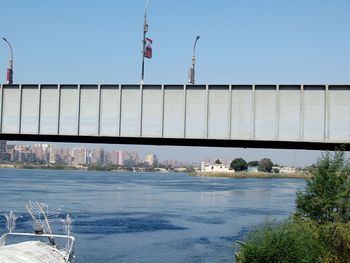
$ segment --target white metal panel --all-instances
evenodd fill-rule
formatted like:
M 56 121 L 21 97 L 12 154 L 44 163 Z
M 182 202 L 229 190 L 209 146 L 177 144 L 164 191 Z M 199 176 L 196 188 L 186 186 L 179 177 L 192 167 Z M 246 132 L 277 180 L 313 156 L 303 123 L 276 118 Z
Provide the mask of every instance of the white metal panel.
M 286 141 L 295 141 L 300 139 L 300 90 L 280 90 L 279 93 L 280 99 L 280 103 L 279 108 L 280 106 L 279 121 L 279 140 Z
M 39 103 L 39 90 L 38 88 L 34 86 L 33 88 L 23 88 L 22 91 L 22 106 L 21 127 L 21 132 L 29 134 L 34 133 L 38 133 L 39 109 L 38 105 Z
M 331 90 L 329 93 L 329 141 L 336 142 L 349 142 L 350 140 L 350 90 Z
M 161 137 L 161 131 L 162 111 L 162 107 L 161 103 L 162 97 L 162 89 L 143 89 L 143 103 L 142 107 L 143 107 L 142 111 L 143 115 L 142 120 L 142 137 Z
M 41 91 L 41 96 L 40 119 L 40 133 L 43 134 L 56 134 L 58 129 L 57 125 L 58 111 L 58 89 L 56 88 L 42 88 Z
M 323 141 L 324 137 L 324 100 L 325 90 L 304 90 L 304 128 L 303 137 L 304 141 Z
M 251 139 L 253 134 L 252 127 L 252 118 L 253 114 L 252 113 L 253 109 L 252 96 L 252 90 L 238 90 L 232 89 L 232 98 L 231 131 L 231 139 Z
M 59 133 L 63 135 L 77 135 L 78 133 L 78 107 L 79 109 L 78 100 L 78 96 L 79 96 L 77 88 L 61 88 L 61 92 L 60 113 L 60 124 L 59 129 L 60 129 Z
M 19 131 L 20 108 L 20 89 L 18 88 L 3 88 L 3 113 L 2 132 L 5 133 L 18 133 Z
M 275 139 L 276 109 L 276 90 L 256 90 L 255 93 L 255 139 L 260 140 L 271 140 Z
M 229 129 L 230 119 L 230 90 L 220 90 L 222 89 L 214 90 L 209 89 L 209 100 L 208 133 L 208 137 L 212 139 L 228 139 L 230 135 Z
M 82 135 L 97 135 L 98 131 L 97 132 L 98 126 L 98 90 L 96 85 L 96 88 L 81 88 L 80 107 L 80 125 L 79 134 Z
M 2 122 L 3 108 L 2 110 L 3 106 L 2 108 L 3 93 L 3 89 L 4 89 L 2 85 L 0 83 L 0 123 L 1 123 L 0 127 L 0 131 L 1 133 Z
M 141 118 L 140 113 L 140 89 L 122 89 L 121 106 L 121 136 L 130 137 L 135 137 L 140 135 L 140 122 Z
M 100 134 L 103 136 L 118 136 L 119 130 L 119 89 L 101 89 L 101 101 Z
M 207 120 L 206 105 L 206 90 L 200 89 L 187 89 L 186 106 L 186 138 L 206 138 L 206 124 Z
M 180 89 L 165 89 L 164 92 L 164 137 L 172 138 L 176 138 L 183 137 L 184 117 L 185 104 L 184 101 L 184 90 Z

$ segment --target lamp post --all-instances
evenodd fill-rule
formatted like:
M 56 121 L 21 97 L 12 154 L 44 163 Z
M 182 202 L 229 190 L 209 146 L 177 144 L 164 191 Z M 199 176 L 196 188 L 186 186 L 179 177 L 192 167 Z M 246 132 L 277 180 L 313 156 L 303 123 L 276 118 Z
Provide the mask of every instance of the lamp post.
M 143 42 L 142 59 L 142 66 L 141 81 L 142 86 L 144 83 L 144 64 L 145 56 L 146 38 L 146 33 L 148 32 L 147 15 L 147 11 L 150 0 L 147 0 L 145 7 L 144 17 L 143 34 Z
M 13 52 L 12 47 L 11 45 L 5 37 L 1 38 L 7 43 L 10 49 L 11 55 L 9 62 L 9 66 L 7 70 L 7 84 L 13 84 Z
M 199 41 L 200 36 L 197 36 L 195 40 L 195 41 L 193 49 L 192 62 L 192 66 L 189 70 L 189 83 L 193 84 L 194 86 L 195 82 L 195 50 L 198 39 Z

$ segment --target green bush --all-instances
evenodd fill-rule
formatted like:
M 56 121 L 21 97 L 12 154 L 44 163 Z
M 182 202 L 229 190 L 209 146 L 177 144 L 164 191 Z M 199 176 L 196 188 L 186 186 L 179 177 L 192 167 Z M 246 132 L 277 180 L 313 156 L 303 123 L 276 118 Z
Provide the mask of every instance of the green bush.
M 350 183 L 349 179 L 350 173 L 350 167 L 344 156 L 344 152 L 337 151 L 333 154 L 327 152 L 314 168 L 312 172 L 312 177 L 308 180 L 306 188 L 304 192 L 299 191 L 297 194 L 296 203 L 296 215 L 302 218 L 308 218 L 316 221 L 320 223 L 337 222 L 341 222 L 345 223 L 350 221 Z
M 348 223 L 331 223 L 319 225 L 316 230 L 318 234 L 320 240 L 328 250 L 328 253 L 324 256 L 323 261 L 325 263 L 346 263 L 350 262 L 350 222 Z
M 288 221 L 281 224 L 275 224 L 270 222 L 266 223 L 261 227 L 256 229 L 249 233 L 245 244 L 241 248 L 239 254 L 238 262 L 245 263 L 261 263 L 284 262 L 288 263 L 305 262 L 315 263 L 316 262 L 322 262 L 322 258 L 327 252 L 322 242 L 319 241 L 318 237 L 313 225 L 306 222 L 296 222 Z
M 233 160 L 232 160 L 230 164 L 230 168 L 234 170 L 236 172 L 243 171 L 247 171 L 248 167 L 248 165 L 246 161 L 242 158 L 237 158 Z
M 334 154 L 327 152 L 323 157 L 312 169 L 312 176 L 308 181 L 305 191 L 297 193 L 296 204 L 296 212 L 291 219 L 281 224 L 266 223 L 263 227 L 253 230 L 248 236 L 245 245 L 241 247 L 238 262 L 250 263 L 285 262 L 311 262 L 334 263 L 350 263 L 350 165 L 345 159 L 344 151 L 336 151 Z
M 260 160 L 258 167 L 258 171 L 261 172 L 266 172 L 270 173 L 271 172 L 273 167 L 273 163 L 270 159 L 266 158 L 262 158 L 264 159 Z

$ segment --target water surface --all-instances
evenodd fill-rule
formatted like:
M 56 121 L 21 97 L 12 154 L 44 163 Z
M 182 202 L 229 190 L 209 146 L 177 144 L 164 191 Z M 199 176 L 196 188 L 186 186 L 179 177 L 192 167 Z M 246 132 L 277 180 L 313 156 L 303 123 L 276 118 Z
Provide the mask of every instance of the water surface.
M 68 213 L 75 217 L 74 234 L 77 239 L 76 254 L 77 262 L 198 262 L 230 262 L 234 261 L 232 245 L 235 239 L 240 239 L 254 225 L 262 222 L 267 218 L 285 219 L 294 209 L 295 191 L 305 188 L 305 181 L 300 179 L 246 179 L 191 177 L 186 174 L 172 173 L 132 173 L 30 170 L 0 169 L 0 214 L 6 213 L 12 210 L 21 214 L 25 213 L 25 205 L 28 200 L 38 200 L 47 202 L 51 207 L 64 205 L 63 212 Z M 17 222 L 17 231 L 32 231 L 30 217 L 26 215 Z M 4 218 L 0 217 L 0 231 L 5 232 Z M 58 223 L 53 223 L 57 233 L 63 229 Z

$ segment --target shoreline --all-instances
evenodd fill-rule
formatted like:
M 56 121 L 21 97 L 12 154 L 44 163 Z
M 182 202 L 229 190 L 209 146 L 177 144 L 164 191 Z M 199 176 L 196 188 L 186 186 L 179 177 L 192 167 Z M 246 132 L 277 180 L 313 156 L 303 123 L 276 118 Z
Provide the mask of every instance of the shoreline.
M 309 179 L 312 175 L 308 175 L 299 173 L 275 173 L 253 172 L 231 172 L 233 173 L 227 172 L 194 172 L 190 173 L 191 176 L 208 177 L 216 177 L 237 178 L 261 178 L 270 179 L 274 178 L 283 179 Z

